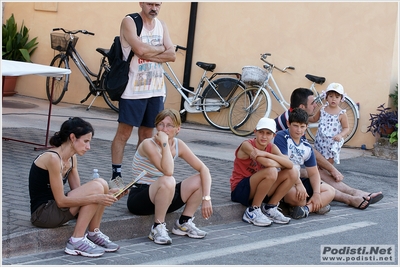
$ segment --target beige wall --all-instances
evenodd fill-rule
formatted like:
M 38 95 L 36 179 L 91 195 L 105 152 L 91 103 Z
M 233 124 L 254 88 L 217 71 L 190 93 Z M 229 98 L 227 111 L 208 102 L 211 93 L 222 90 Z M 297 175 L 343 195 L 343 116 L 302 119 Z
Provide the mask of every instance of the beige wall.
M 288 101 L 292 90 L 298 87 L 309 87 L 311 83 L 303 76 L 308 73 L 327 77 L 325 85 L 316 87 L 321 92 L 331 82 L 342 83 L 347 94 L 356 102 L 360 104 L 360 123 L 356 135 L 347 145 L 360 147 L 363 143 L 370 149 L 375 141 L 371 134 L 365 132 L 369 122 L 369 113 L 374 113 L 378 105 L 389 102 L 388 94 L 393 91 L 398 79 L 398 3 L 394 2 L 379 3 L 369 2 L 306 2 L 250 2 L 199 2 L 198 8 L 191 80 L 190 86 L 195 87 L 202 71 L 195 65 L 196 61 L 212 62 L 217 64 L 216 72 L 241 72 L 242 66 L 249 65 L 262 66 L 259 55 L 265 52 L 271 53 L 270 61 L 280 67 L 291 65 L 297 68 L 289 74 L 275 73 L 274 77 Z M 120 20 L 127 13 L 139 11 L 139 3 L 109 3 L 105 2 L 89 3 L 72 3 L 60 2 L 56 4 L 57 11 L 41 11 L 34 8 L 46 8 L 43 3 L 6 3 L 3 17 L 8 18 L 13 12 L 18 22 L 24 19 L 25 23 L 31 30 L 32 36 L 38 36 L 39 46 L 33 57 L 34 63 L 49 64 L 54 54 L 50 47 L 50 33 L 52 28 L 59 27 L 70 29 L 82 28 L 97 33 L 94 37 L 82 35 L 78 42 L 77 47 L 91 68 L 97 68 L 101 56 L 95 51 L 96 47 L 109 47 L 112 39 L 119 31 Z M 173 42 L 185 46 L 187 37 L 190 6 L 189 2 L 164 2 L 159 17 L 167 23 Z M 45 78 L 28 76 L 18 80 L 17 91 L 21 94 L 45 98 Z M 71 79 L 70 90 L 62 100 L 66 102 L 77 103 L 88 93 L 87 84 L 73 65 Z M 179 109 L 180 99 L 175 90 L 169 85 L 166 106 Z M 173 66 L 182 81 L 184 55 L 179 53 Z M 201 114 L 189 114 L 187 120 L 206 123 Z M 284 112 L 274 99 L 271 117 Z M 105 107 L 104 100 L 98 99 L 94 104 Z

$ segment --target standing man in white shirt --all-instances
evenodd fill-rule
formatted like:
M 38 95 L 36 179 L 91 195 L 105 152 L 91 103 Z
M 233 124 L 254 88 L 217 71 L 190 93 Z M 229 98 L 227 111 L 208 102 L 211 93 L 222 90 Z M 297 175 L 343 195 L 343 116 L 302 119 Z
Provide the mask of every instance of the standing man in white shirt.
M 137 148 L 144 139 L 152 137 L 153 133 L 155 117 L 164 107 L 163 100 L 166 90 L 164 82 L 162 63 L 175 61 L 176 56 L 173 43 L 172 44 L 166 24 L 157 18 L 162 4 L 161 2 L 140 2 L 139 4 L 142 10 L 139 14 L 143 21 L 143 27 L 140 36 L 137 36 L 136 23 L 130 16 L 126 16 L 122 21 L 120 31 L 120 37 L 124 60 L 127 59 L 131 50 L 135 53 L 130 64 L 129 81 L 125 90 L 119 102 L 119 109 L 118 126 L 117 131 L 111 146 L 112 170 L 112 178 L 121 177 L 122 165 L 124 150 L 126 143 L 130 137 L 134 126 L 138 128 L 138 139 Z

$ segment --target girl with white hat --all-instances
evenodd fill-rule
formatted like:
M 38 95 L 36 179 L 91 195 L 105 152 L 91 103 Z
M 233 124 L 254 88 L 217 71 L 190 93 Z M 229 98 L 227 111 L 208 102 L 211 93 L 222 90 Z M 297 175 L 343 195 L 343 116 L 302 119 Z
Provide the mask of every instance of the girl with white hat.
M 314 146 L 331 164 L 340 164 L 340 152 L 341 148 L 344 143 L 344 138 L 349 131 L 348 119 L 346 114 L 346 110 L 341 109 L 339 105 L 344 99 L 344 90 L 342 85 L 338 83 L 332 83 L 328 85 L 325 94 L 326 104 L 311 117 L 309 118 L 309 122 L 317 122 L 319 119 L 319 124 Z

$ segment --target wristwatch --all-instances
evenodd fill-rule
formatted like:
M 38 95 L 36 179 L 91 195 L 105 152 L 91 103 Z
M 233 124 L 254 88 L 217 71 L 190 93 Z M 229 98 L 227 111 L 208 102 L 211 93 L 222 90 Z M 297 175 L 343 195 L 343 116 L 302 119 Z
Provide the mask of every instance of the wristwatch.
M 210 201 L 211 199 L 211 197 L 207 195 L 208 196 L 204 196 L 203 195 L 202 200 Z

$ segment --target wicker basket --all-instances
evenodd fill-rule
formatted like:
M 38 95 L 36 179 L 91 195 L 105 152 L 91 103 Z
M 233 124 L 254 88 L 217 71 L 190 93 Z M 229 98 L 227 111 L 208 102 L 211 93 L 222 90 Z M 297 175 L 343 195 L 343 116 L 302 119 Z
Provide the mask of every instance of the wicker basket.
M 252 85 L 262 85 L 267 78 L 268 74 L 265 70 L 259 67 L 255 66 L 244 66 L 242 69 L 242 80 L 245 84 Z
M 52 32 L 51 34 L 50 32 L 51 40 L 51 48 L 58 51 L 66 51 L 68 46 L 68 43 L 70 39 L 70 35 L 68 34 L 61 33 L 57 32 Z M 72 44 L 74 48 L 78 40 L 78 37 L 74 35 L 74 40 L 73 38 L 72 43 Z

